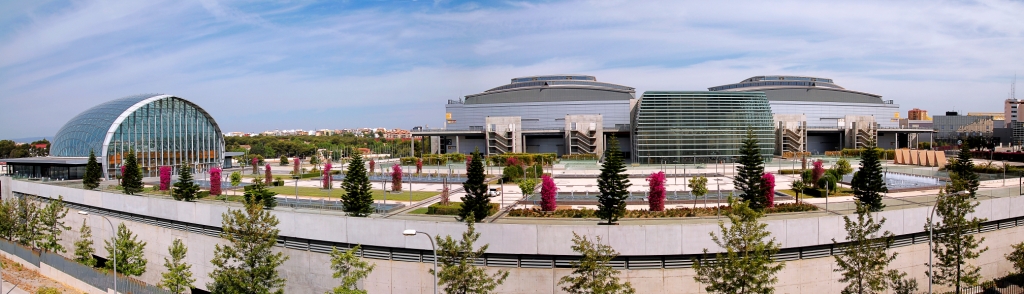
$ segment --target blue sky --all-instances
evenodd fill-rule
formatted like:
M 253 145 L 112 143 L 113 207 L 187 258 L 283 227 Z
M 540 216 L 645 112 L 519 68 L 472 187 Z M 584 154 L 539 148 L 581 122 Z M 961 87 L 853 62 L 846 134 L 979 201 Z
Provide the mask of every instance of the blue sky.
M 878 94 L 895 101 L 904 111 L 917 107 L 935 114 L 947 111 L 1001 111 L 1015 73 L 1024 74 L 1024 1 L 673 1 L 267 1 L 2 1 L 0 14 L 0 138 L 51 136 L 72 116 L 98 103 L 136 93 L 167 93 L 193 100 L 212 114 L 225 132 L 282 129 L 441 126 L 445 101 L 508 83 L 512 77 L 544 74 L 573 73 L 594 75 L 601 81 L 637 87 L 637 97 L 645 90 L 701 90 L 758 75 L 784 74 L 829 77 L 848 89 Z

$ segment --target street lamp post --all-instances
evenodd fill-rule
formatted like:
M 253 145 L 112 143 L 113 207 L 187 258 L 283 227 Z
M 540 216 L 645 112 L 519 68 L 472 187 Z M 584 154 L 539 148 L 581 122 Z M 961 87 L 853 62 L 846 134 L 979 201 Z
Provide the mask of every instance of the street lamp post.
M 116 283 L 117 277 L 117 259 L 116 255 L 117 251 L 115 247 L 112 253 L 113 257 L 113 277 L 114 281 L 113 286 L 114 293 L 117 293 L 117 287 Z M 102 215 L 97 215 L 99 216 L 107 221 L 111 228 L 111 232 L 112 236 L 117 236 L 113 226 L 111 221 L 106 217 Z M 89 216 L 89 213 L 85 211 L 78 211 L 78 214 L 85 216 Z
M 433 253 L 434 281 L 433 285 L 434 293 L 437 294 L 437 277 L 438 273 L 437 268 L 437 253 L 433 238 L 428 233 L 424 232 L 419 232 L 413 229 L 403 230 L 403 235 L 408 236 L 414 236 L 417 234 L 422 234 L 428 237 L 431 243 Z

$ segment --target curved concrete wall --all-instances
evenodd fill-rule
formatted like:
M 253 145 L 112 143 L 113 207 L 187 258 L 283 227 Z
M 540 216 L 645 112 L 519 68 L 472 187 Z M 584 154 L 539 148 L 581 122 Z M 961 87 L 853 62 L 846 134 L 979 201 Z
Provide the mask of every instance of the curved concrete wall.
M 717 224 L 625 225 L 621 226 L 520 224 L 479 224 L 480 244 L 491 244 L 488 253 L 574 255 L 570 248 L 572 232 L 601 237 L 623 255 L 665 255 L 698 253 L 705 248 L 717 251 L 708 233 L 717 231 Z M 415 229 L 439 235 L 460 235 L 466 226 L 459 223 L 356 218 L 274 210 L 280 221 L 281 235 L 318 240 L 413 249 L 431 249 L 426 237 L 403 237 L 400 232 L 405 229 Z M 215 203 L 189 203 L 163 199 L 98 192 L 18 181 L 0 176 L 6 199 L 11 191 L 47 197 L 62 195 L 70 202 L 190 223 L 219 227 L 222 214 L 232 207 Z M 125 222 L 149 244 L 145 252 L 150 262 L 143 280 L 153 283 L 158 281 L 167 247 L 174 238 L 186 239 L 190 248 L 189 260 L 199 280 L 196 285 L 206 284 L 214 244 L 221 242 L 218 238 L 140 223 L 111 218 L 114 222 Z M 837 216 L 765 221 L 773 235 L 785 248 L 832 243 L 832 238 L 841 241 L 844 237 L 842 217 Z M 790 261 L 779 277 L 779 293 L 835 293 L 840 287 L 837 275 L 831 271 L 835 261 L 829 257 Z M 380 266 L 365 282 L 371 293 L 391 293 L 430 292 L 431 277 L 426 271 L 429 263 L 371 260 Z M 336 284 L 328 274 L 329 261 L 326 254 L 283 248 L 292 258 L 280 269 L 289 279 L 287 293 L 322 292 Z M 644 293 L 698 293 L 699 286 L 692 281 L 693 269 L 652 269 L 648 270 L 624 270 L 622 274 Z M 557 293 L 557 280 L 571 271 L 565 268 L 540 269 L 522 268 L 506 268 L 513 273 L 502 289 L 502 293 Z M 1002 257 L 1011 250 L 1008 245 L 1024 240 L 1020 235 L 1024 228 L 1015 227 L 981 234 L 990 248 L 975 264 L 982 265 L 984 276 L 994 278 L 1007 273 L 1012 268 Z M 929 208 L 915 208 L 882 212 L 878 216 L 888 219 L 883 229 L 898 235 L 922 231 Z M 920 281 L 925 281 L 923 263 L 927 262 L 927 244 L 916 244 L 892 249 L 901 254 L 891 267 L 906 270 Z M 976 215 L 992 220 L 1021 216 L 1022 197 L 982 200 Z M 98 217 L 90 216 L 98 253 L 103 256 L 102 241 L 110 236 L 108 225 Z M 66 233 L 65 243 L 69 246 L 76 238 L 81 215 L 69 214 L 69 224 L 76 229 Z

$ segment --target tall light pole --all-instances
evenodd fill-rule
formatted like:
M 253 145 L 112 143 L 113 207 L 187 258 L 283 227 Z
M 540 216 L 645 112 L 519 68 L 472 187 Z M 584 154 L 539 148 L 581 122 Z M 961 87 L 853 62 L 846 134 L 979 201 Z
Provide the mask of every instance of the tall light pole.
M 934 212 L 938 204 L 941 199 L 941 192 L 932 207 L 928 220 L 929 236 L 929 248 L 928 279 L 928 293 L 932 294 L 933 274 L 933 263 L 932 259 L 933 253 L 933 222 Z
M 113 286 L 114 293 L 117 293 L 117 287 L 116 283 L 117 277 L 117 259 L 116 255 L 117 251 L 116 246 L 112 253 L 113 257 L 113 277 L 114 281 Z M 107 221 L 111 228 L 112 237 L 117 236 L 113 226 L 111 221 L 106 217 L 102 215 L 97 215 L 99 216 Z M 89 216 L 89 213 L 85 211 L 78 211 L 78 214 L 85 216 Z
M 403 235 L 408 236 L 414 236 L 417 234 L 422 234 L 428 237 L 429 241 L 430 240 L 433 252 L 433 259 L 434 275 L 433 273 L 434 282 L 433 284 L 434 294 L 437 294 L 437 277 L 438 273 L 437 268 L 437 253 L 433 238 L 428 233 L 424 232 L 419 232 L 413 229 L 403 230 Z

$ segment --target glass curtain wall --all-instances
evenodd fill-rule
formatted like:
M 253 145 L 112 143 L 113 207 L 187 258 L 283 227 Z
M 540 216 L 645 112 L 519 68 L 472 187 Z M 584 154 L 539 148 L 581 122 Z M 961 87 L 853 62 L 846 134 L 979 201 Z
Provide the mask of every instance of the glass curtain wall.
M 738 156 L 740 147 L 748 129 L 752 130 L 758 139 L 762 154 L 766 157 L 771 157 L 774 149 L 774 131 L 771 109 L 765 94 L 761 92 L 655 92 L 649 91 L 644 93 L 633 115 L 634 162 L 645 164 L 707 162 L 717 160 L 729 160 Z
M 113 134 L 108 146 L 106 157 L 109 175 L 119 175 L 121 167 L 124 163 L 124 155 L 131 150 L 135 150 L 143 176 L 157 177 L 159 166 L 171 166 L 176 173 L 178 167 L 184 164 L 190 164 L 198 171 L 205 171 L 210 167 L 219 166 L 222 160 L 223 138 L 219 130 L 211 119 L 201 110 L 193 104 L 182 99 L 174 97 L 168 97 L 147 104 L 136 110 L 121 123 Z

